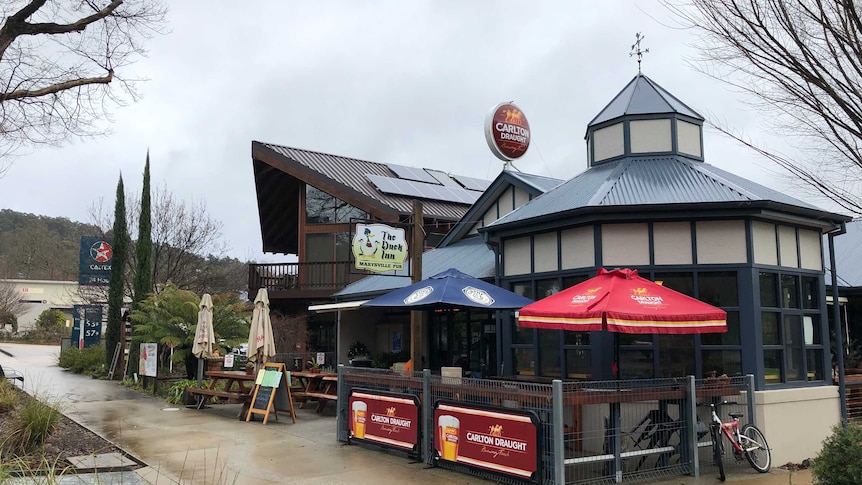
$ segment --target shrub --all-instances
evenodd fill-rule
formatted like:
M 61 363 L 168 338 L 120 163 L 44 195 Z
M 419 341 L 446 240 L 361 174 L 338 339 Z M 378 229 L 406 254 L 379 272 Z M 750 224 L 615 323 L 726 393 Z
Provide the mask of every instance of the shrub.
M 166 394 L 166 401 L 170 404 L 191 404 L 191 402 L 184 402 L 185 394 L 185 389 L 188 387 L 197 387 L 197 380 L 183 380 L 175 381 L 167 388 Z M 210 382 L 206 381 L 203 381 L 202 386 L 208 386 Z
M 2 379 L 0 382 L 0 414 L 4 414 L 14 409 L 17 405 L 19 401 L 19 395 L 13 384 L 6 379 Z
M 857 485 L 862 483 L 862 427 L 852 423 L 844 427 L 840 425 L 835 426 L 831 435 L 823 442 L 823 446 L 820 452 L 812 461 L 812 472 L 818 484 L 825 485 Z
M 66 315 L 61 311 L 53 309 L 47 309 L 40 313 L 35 322 L 37 328 L 45 330 L 52 330 L 65 327 L 66 319 Z
M 7 436 L 7 442 L 12 448 L 26 452 L 42 445 L 58 425 L 62 414 L 57 408 L 58 402 L 49 402 L 37 396 L 27 399 L 18 407 L 17 414 L 12 420 L 11 428 Z
M 104 363 L 105 361 L 105 349 L 100 345 L 94 345 L 83 349 L 71 347 L 61 351 L 58 360 L 58 366 L 75 373 L 95 376 L 99 376 L 105 373 Z

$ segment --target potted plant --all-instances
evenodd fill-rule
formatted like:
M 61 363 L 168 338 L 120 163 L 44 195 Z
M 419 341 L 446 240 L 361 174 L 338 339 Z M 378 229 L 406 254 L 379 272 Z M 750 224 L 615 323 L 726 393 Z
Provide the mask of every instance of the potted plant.
M 347 353 L 349 361 L 348 363 L 352 366 L 370 367 L 370 361 L 368 348 L 361 342 L 357 340 L 349 346 Z
M 316 373 L 320 373 L 321 371 L 320 365 L 314 360 L 308 360 L 307 365 L 309 372 Z
M 254 363 L 249 361 L 245 364 L 245 368 L 246 374 L 252 375 L 253 373 L 254 375 Z

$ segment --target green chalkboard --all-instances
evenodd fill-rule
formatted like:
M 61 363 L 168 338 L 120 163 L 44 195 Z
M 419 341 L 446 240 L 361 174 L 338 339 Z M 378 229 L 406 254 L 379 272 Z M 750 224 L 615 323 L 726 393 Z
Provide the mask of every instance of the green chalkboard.
M 268 387 L 260 386 L 254 400 L 252 407 L 257 410 L 262 411 L 267 411 L 272 394 L 274 388 Z

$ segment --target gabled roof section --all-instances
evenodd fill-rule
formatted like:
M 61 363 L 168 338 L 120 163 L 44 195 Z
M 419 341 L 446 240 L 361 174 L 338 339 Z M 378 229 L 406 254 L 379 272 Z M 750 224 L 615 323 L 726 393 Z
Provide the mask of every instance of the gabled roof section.
M 436 274 L 452 267 L 479 279 L 486 279 L 493 278 L 495 269 L 493 252 L 483 241 L 481 237 L 472 237 L 453 244 L 444 248 L 436 248 L 423 253 L 422 261 L 423 267 L 422 274 L 428 276 Z M 364 278 L 346 287 L 334 295 L 340 301 L 349 301 L 384 293 L 392 290 L 410 285 L 412 281 L 409 276 L 395 276 L 373 275 Z
M 638 73 L 623 89 L 587 126 L 592 126 L 621 117 L 631 115 L 662 114 L 678 113 L 698 120 L 703 121 L 703 117 L 645 75 Z
M 504 170 L 490 184 L 482 195 L 471 207 L 454 228 L 446 236 L 437 247 L 444 247 L 465 237 L 472 229 L 476 223 L 498 200 L 509 187 L 517 187 L 527 192 L 531 197 L 535 197 L 564 182 L 558 179 L 508 170 Z
M 402 182 L 409 181 L 400 177 L 387 164 L 328 154 L 268 143 L 253 141 L 252 146 L 253 157 L 308 184 L 325 191 L 353 205 L 369 212 L 386 212 L 407 215 L 412 213 L 412 200 L 416 197 L 411 195 L 399 195 L 379 190 L 369 179 L 368 175 L 392 179 Z M 422 199 L 424 215 L 428 217 L 451 221 L 459 220 L 469 207 L 470 203 L 456 202 L 445 200 Z M 419 171 L 425 169 L 413 169 Z
M 768 201 L 799 209 L 827 220 L 846 220 L 844 216 L 829 213 L 807 203 L 702 162 L 696 162 L 684 157 L 672 155 L 664 157 L 632 157 L 593 167 L 542 195 L 491 224 L 490 229 L 539 217 L 543 218 L 585 208 L 631 206 L 718 203 L 730 203 Z

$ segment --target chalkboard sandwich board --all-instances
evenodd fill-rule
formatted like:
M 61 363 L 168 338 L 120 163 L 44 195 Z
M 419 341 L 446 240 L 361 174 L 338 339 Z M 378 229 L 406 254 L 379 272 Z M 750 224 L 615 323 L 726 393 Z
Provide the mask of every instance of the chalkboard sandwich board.
M 265 363 L 256 378 L 254 390 L 246 421 L 250 421 L 255 414 L 263 414 L 263 424 L 267 424 L 271 412 L 278 419 L 277 411 L 290 412 L 294 424 L 296 420 L 295 411 L 290 393 L 289 374 L 282 363 Z

